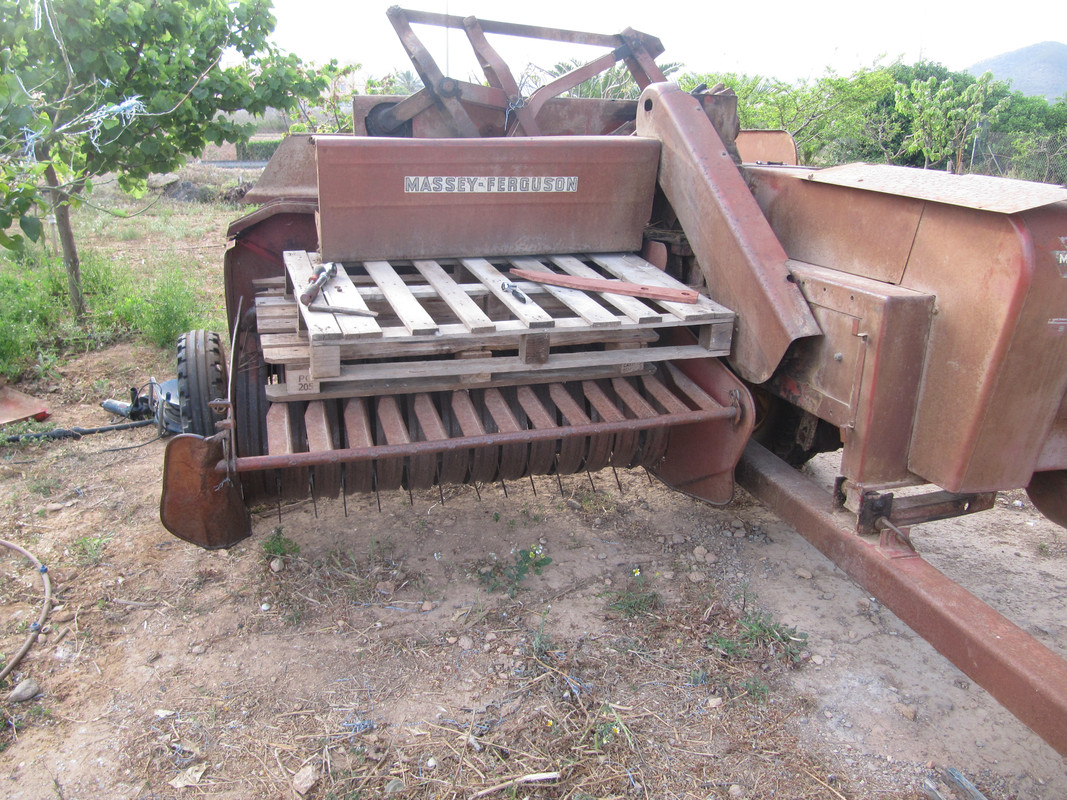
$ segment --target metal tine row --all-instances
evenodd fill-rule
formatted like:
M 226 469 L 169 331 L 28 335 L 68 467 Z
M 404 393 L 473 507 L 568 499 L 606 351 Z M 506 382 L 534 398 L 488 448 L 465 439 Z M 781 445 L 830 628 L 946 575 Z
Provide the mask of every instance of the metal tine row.
M 666 450 L 668 431 L 664 425 L 644 430 L 576 436 L 565 434 L 569 426 L 636 418 L 653 418 L 715 403 L 686 377 L 668 365 L 670 388 L 656 376 L 452 392 L 272 405 L 267 423 L 270 453 L 311 451 L 428 442 L 487 434 L 559 429 L 561 438 L 478 448 L 458 448 L 440 453 L 425 452 L 342 464 L 325 464 L 302 470 L 287 470 L 286 486 L 306 486 L 314 502 L 318 497 L 406 489 L 409 493 L 437 485 L 443 503 L 442 484 L 480 483 L 499 483 L 506 495 L 508 482 L 528 477 L 536 494 L 533 475 L 556 475 L 559 490 L 563 488 L 558 476 L 586 471 L 593 491 L 597 490 L 591 473 L 605 467 L 650 467 L 660 460 Z

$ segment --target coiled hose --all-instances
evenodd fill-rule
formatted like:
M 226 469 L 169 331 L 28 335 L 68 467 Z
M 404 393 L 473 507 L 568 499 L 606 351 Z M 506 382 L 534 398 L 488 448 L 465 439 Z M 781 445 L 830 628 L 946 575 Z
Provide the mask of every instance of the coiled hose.
M 30 649 L 41 632 L 51 608 L 52 588 L 47 567 L 32 554 L 17 544 L 4 540 L 0 540 L 0 545 L 20 553 L 27 559 L 34 564 L 41 579 L 44 590 L 44 599 L 42 609 L 37 621 L 31 624 L 30 632 L 21 648 L 4 667 L 0 672 L 0 681 L 6 678 L 15 668 Z

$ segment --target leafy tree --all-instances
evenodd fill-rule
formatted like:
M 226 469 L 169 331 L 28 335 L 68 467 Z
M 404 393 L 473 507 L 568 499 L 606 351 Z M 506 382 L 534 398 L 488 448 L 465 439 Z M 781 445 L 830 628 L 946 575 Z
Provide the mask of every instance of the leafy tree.
M 318 98 L 307 97 L 299 98 L 294 111 L 297 122 L 289 124 L 289 133 L 319 132 L 324 133 L 352 133 L 353 127 L 351 103 L 356 91 L 353 85 L 353 76 L 360 68 L 359 63 L 341 66 L 333 62 L 317 70 L 317 75 L 326 82 L 326 87 Z M 315 73 L 316 68 L 312 67 L 308 69 Z
M 720 82 L 734 90 L 737 95 L 740 120 L 743 128 L 778 129 L 789 131 L 796 141 L 803 163 L 834 163 L 841 153 L 855 148 L 864 135 L 868 107 L 893 84 L 891 74 L 884 68 L 860 69 L 846 78 L 830 70 L 815 82 L 801 81 L 791 84 L 775 79 L 732 73 L 714 73 L 684 76 L 679 85 L 688 90 L 700 83 L 711 85 Z
M 43 166 L 25 163 L 22 151 L 0 148 L 0 246 L 9 249 L 18 249 L 27 238 L 35 242 L 42 234 L 42 222 L 35 212 L 36 207 L 44 202 L 44 197 L 38 189 L 38 183 L 43 173 Z M 32 99 L 18 78 L 9 68 L 9 53 L 4 51 L 0 53 L 0 118 L 6 128 L 17 129 L 30 124 L 33 120 Z M 8 230 L 17 219 L 22 233 L 9 234 Z
M 281 54 L 267 41 L 275 23 L 268 0 L 62 0 L 0 0 L 0 51 L 4 52 L 4 81 L 11 99 L 10 81 L 16 80 L 29 96 L 28 113 L 0 119 L 0 145 L 8 177 L 21 153 L 29 164 L 39 165 L 62 245 L 73 309 L 78 318 L 84 314 L 77 249 L 68 212 L 95 176 L 114 171 L 123 189 L 142 192 L 150 173 L 172 171 L 207 144 L 247 140 L 254 126 L 237 123 L 227 112 L 263 113 L 268 107 L 291 109 L 299 96 L 318 96 L 326 84 L 316 73 L 301 70 L 299 58 Z M 4 207 L 38 175 L 31 169 L 3 192 Z
M 365 90 L 367 95 L 411 95 L 423 89 L 423 84 L 418 75 L 409 70 L 396 70 L 379 79 L 367 78 L 365 85 Z
M 991 71 L 960 89 L 952 78 L 940 80 L 934 75 L 924 81 L 916 79 L 909 85 L 899 84 L 896 91 L 897 109 L 912 122 L 912 131 L 909 138 L 909 151 L 922 153 L 924 157 L 924 168 L 951 156 L 955 173 L 960 172 L 967 147 L 976 135 L 979 122 L 983 119 L 995 119 L 1006 104 L 1006 100 L 1002 99 L 991 106 L 989 102 L 995 85 Z

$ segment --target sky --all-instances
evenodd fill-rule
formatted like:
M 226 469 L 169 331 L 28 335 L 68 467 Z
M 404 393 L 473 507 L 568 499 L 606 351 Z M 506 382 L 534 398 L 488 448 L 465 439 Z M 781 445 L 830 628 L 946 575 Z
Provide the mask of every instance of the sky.
M 1044 41 L 1067 39 L 1067 8 L 1049 0 L 1020 0 L 992 5 L 993 11 L 946 0 L 871 2 L 835 0 L 736 2 L 689 2 L 612 0 L 601 4 L 576 0 L 540 0 L 522 3 L 509 0 L 406 0 L 401 6 L 426 11 L 613 35 L 629 27 L 660 38 L 666 50 L 657 62 L 681 62 L 689 72 L 738 72 L 790 81 L 819 78 L 828 67 L 847 75 L 859 68 L 901 60 L 909 64 L 924 58 L 961 71 L 980 60 Z M 363 74 L 378 78 L 396 69 L 407 70 L 412 66 L 384 12 L 397 0 L 273 0 L 277 24 L 273 41 L 282 48 L 318 65 L 331 59 L 363 65 Z M 481 75 L 463 32 L 420 26 L 413 27 L 445 73 L 464 80 Z M 550 49 L 558 46 L 489 35 L 489 40 L 517 75 L 530 63 L 548 67 L 570 56 L 589 61 L 605 51 L 593 48 Z

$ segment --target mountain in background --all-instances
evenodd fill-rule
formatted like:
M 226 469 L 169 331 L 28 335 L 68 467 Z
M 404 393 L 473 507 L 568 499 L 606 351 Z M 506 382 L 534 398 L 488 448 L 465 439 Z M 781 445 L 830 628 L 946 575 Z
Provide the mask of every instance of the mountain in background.
M 1010 80 L 1012 89 L 1030 96 L 1043 96 L 1051 103 L 1067 95 L 1067 44 L 1049 41 L 1036 44 L 978 62 L 966 70 L 976 76 L 990 70 L 996 79 L 1002 81 Z

